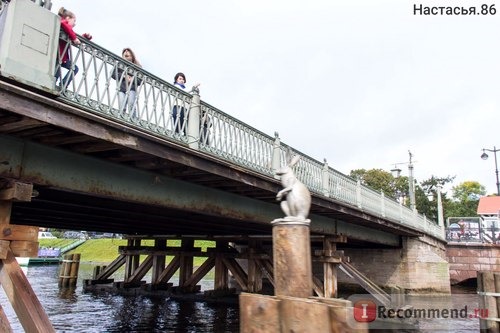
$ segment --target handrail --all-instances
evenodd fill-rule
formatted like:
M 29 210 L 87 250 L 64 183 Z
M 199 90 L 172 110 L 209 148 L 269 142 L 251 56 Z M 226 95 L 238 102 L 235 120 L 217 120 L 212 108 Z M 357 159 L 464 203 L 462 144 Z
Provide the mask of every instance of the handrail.
M 72 61 L 80 69 L 69 83 L 57 87 L 60 97 L 67 102 L 81 106 L 104 117 L 129 125 L 166 139 L 188 144 L 187 124 L 193 99 L 193 95 L 179 89 L 172 84 L 106 50 L 98 45 L 80 36 L 81 44 L 77 47 L 71 45 Z M 202 100 L 200 108 L 199 150 L 267 176 L 274 176 L 276 168 L 285 165 L 287 151 L 292 148 L 280 142 L 277 133 L 274 138 L 242 122 L 207 103 Z M 321 162 L 292 149 L 301 159 L 295 167 L 296 176 L 315 194 L 330 198 L 369 213 L 418 230 L 444 240 L 444 234 L 442 228 L 427 218 L 374 190 L 362 185 L 358 182 Z M 137 98 L 133 107 L 120 109 L 118 91 L 126 74 L 137 84 Z M 173 106 L 185 108 L 185 119 L 173 118 Z M 111 74 L 119 70 L 123 73 L 121 77 L 113 79 Z M 130 86 L 126 92 L 127 97 L 132 93 Z M 277 155 L 279 160 L 274 160 Z

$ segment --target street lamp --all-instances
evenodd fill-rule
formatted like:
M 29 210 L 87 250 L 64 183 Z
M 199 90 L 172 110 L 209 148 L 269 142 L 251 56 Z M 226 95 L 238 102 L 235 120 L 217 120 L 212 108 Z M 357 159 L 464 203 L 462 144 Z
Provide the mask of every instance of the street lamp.
M 499 174 L 497 162 L 497 156 L 496 154 L 500 149 L 496 149 L 496 146 L 494 146 L 493 150 L 489 149 L 484 149 L 483 147 L 483 152 L 481 156 L 481 159 L 485 160 L 489 157 L 486 151 L 495 153 L 494 154 L 495 164 L 496 182 L 497 190 L 497 195 L 500 196 L 500 189 Z
M 415 199 L 415 194 L 414 181 L 413 174 L 412 153 L 408 150 L 409 156 L 409 162 L 395 164 L 394 169 L 390 170 L 394 178 L 398 178 L 399 177 L 401 173 L 401 169 L 400 169 L 396 166 L 399 164 L 408 164 L 409 175 L 408 179 L 409 187 L 410 209 L 413 210 L 417 209 L 416 208 Z

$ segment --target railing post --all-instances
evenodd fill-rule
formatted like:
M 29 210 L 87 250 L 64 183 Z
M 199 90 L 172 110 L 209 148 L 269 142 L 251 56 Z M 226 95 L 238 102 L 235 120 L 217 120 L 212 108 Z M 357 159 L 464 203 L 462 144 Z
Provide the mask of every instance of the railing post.
M 357 206 L 360 208 L 362 208 L 362 204 L 361 187 L 361 183 L 359 179 L 357 182 L 356 191 L 357 198 L 356 196 L 357 202 Z
M 385 195 L 383 191 L 381 189 L 381 214 L 384 218 L 386 216 L 385 207 Z
M 192 98 L 190 107 L 188 115 L 187 132 L 188 142 L 188 146 L 192 149 L 199 150 L 200 130 L 200 123 L 201 105 L 200 100 L 199 89 L 193 86 L 192 94 Z
M 274 178 L 279 179 L 280 179 L 280 176 L 276 175 L 276 172 L 280 169 L 281 165 L 280 156 L 280 140 L 278 132 L 275 132 L 275 137 L 272 154 L 272 158 L 271 165 L 274 176 Z
M 328 164 L 326 159 L 324 159 L 324 163 L 322 171 L 322 187 L 323 195 L 327 197 L 329 197 L 329 179 Z

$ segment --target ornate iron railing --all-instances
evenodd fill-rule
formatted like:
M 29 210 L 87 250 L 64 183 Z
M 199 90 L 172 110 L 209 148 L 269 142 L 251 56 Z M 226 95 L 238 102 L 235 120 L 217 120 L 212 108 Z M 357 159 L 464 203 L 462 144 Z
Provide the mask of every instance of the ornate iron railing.
M 62 99 L 113 120 L 132 126 L 163 138 L 185 144 L 190 144 L 187 131 L 193 96 L 143 69 L 138 67 L 80 36 L 82 43 L 77 47 L 68 45 L 71 51 L 72 68 L 69 72 L 70 82 L 61 83 L 56 87 Z M 274 176 L 276 169 L 285 165 L 287 153 L 292 148 L 281 143 L 278 136 L 271 137 L 229 115 L 202 100 L 198 111 L 200 124 L 197 149 L 268 176 Z M 313 193 L 331 198 L 371 214 L 382 217 L 425 232 L 444 240 L 444 233 L 440 226 L 397 202 L 365 186 L 328 166 L 299 152 L 293 151 L 302 157 L 294 169 L 297 176 Z M 127 90 L 121 94 L 128 98 L 133 94 L 131 87 L 136 86 L 136 97 L 132 105 L 125 107 L 120 101 L 120 87 L 123 80 L 130 80 Z M 173 111 L 174 106 L 185 110 L 184 119 L 174 117 Z M 59 59 L 56 71 L 61 69 L 61 63 Z M 67 73 L 63 67 L 62 76 Z

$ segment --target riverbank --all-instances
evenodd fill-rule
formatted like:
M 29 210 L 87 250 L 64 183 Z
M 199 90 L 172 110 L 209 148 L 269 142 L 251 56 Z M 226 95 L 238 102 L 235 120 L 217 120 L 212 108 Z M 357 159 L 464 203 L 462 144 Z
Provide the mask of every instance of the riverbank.
M 68 252 L 68 254 L 80 253 L 80 262 L 101 263 L 109 263 L 118 257 L 119 246 L 127 246 L 127 239 L 118 239 L 104 238 L 102 239 L 90 239 L 76 248 Z M 40 248 L 61 248 L 75 241 L 74 239 L 65 239 L 60 238 L 56 239 L 40 239 L 39 244 Z M 215 242 L 209 241 L 195 241 L 195 247 L 200 247 L 202 251 L 206 251 L 207 248 L 211 247 L 215 247 Z M 180 245 L 180 241 L 174 240 L 169 240 L 166 245 L 175 247 Z M 195 257 L 194 264 L 195 266 L 199 266 L 206 259 L 204 258 Z M 154 246 L 154 240 L 143 240 L 141 245 L 148 246 Z

